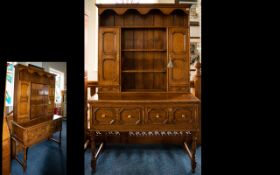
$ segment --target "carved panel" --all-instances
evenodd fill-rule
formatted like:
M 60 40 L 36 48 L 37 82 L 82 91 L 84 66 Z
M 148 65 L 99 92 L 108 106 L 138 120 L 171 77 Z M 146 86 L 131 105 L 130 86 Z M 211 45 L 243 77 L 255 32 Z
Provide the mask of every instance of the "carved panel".
M 93 109 L 93 122 L 94 124 L 107 125 L 111 125 L 115 123 L 116 121 L 116 110 L 115 112 L 114 108 L 96 108 L 98 109 Z
M 104 55 L 109 54 L 115 54 L 116 50 L 115 50 L 117 46 L 117 37 L 116 39 L 117 35 L 116 32 L 108 31 L 109 32 L 104 32 L 102 35 L 102 41 L 103 39 L 102 46 L 102 51 Z
M 118 76 L 116 73 L 116 70 L 113 69 L 116 64 L 118 64 L 115 59 L 104 59 L 103 61 L 103 65 L 102 72 L 103 70 L 102 75 L 102 77 L 104 81 L 116 81 L 116 80 Z
M 120 114 L 120 124 L 135 125 L 136 125 L 140 124 L 142 116 L 142 112 L 141 108 L 140 108 L 134 107 L 136 108 L 125 108 L 121 109 Z
M 168 108 L 164 107 L 147 107 L 146 109 L 147 119 L 146 117 L 146 122 L 152 124 L 164 124 L 168 123 L 169 118 L 168 113 Z
M 194 109 L 191 107 L 187 107 L 183 108 L 176 108 L 174 111 L 174 122 L 177 123 L 184 123 L 193 124 L 195 122 L 194 113 L 193 115 Z

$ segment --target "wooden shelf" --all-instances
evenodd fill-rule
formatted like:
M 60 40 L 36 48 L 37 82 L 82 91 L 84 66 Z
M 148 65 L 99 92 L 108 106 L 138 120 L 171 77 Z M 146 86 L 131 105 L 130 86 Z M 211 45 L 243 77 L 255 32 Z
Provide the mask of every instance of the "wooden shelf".
M 31 106 L 34 106 L 32 107 L 37 106 L 48 106 L 50 104 L 31 104 Z
M 167 71 L 165 70 L 124 70 L 121 72 L 126 73 L 164 73 Z
M 125 89 L 121 92 L 164 92 L 167 90 L 161 89 Z
M 121 26 L 122 29 L 165 29 L 168 27 L 164 26 Z
M 131 52 L 165 52 L 168 50 L 166 49 L 122 49 L 122 51 Z

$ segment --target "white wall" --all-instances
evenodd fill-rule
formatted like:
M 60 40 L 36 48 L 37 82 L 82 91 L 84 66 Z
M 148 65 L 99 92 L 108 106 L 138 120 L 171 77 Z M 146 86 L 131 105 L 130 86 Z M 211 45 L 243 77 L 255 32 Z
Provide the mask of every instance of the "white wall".
M 176 1 L 174 0 L 158 0 L 159 3 L 174 3 Z
M 87 70 L 88 74 L 88 80 L 93 81 L 93 80 L 97 80 L 97 76 L 98 52 L 98 44 L 97 40 L 98 36 L 98 14 L 97 16 L 98 11 L 96 5 L 95 7 L 96 0 L 85 0 L 85 13 L 88 17 L 88 33 L 87 37 L 88 43 L 88 53 L 86 54 L 88 57 L 89 58 L 85 59 L 85 69 Z
M 40 67 L 42 67 L 42 62 L 18 62 L 16 63 L 22 64 L 27 66 L 29 64 L 34 65 Z
M 50 68 L 52 68 L 61 72 L 64 73 L 64 89 L 67 89 L 67 67 L 66 62 L 44 62 L 42 63 L 42 67 L 43 67 L 45 71 L 49 72 L 50 70 Z

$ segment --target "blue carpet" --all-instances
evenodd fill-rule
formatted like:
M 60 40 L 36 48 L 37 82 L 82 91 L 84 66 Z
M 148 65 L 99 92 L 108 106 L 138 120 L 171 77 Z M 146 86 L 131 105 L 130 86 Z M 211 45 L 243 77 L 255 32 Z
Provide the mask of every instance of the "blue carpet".
M 62 140 L 61 149 L 58 144 L 52 141 L 47 141 L 49 140 L 44 141 L 29 148 L 27 158 L 27 168 L 25 173 L 24 174 L 23 169 L 21 165 L 14 159 L 12 160 L 11 169 L 11 174 L 14 175 L 19 175 L 23 174 L 28 175 L 65 175 L 66 173 L 66 121 L 63 121 L 62 138 L 61 142 Z M 58 139 L 59 135 L 59 132 L 56 132 L 53 136 L 53 137 Z M 18 157 L 22 160 L 23 156 L 23 153 L 19 153 Z
M 91 154 L 90 149 L 87 149 L 85 153 L 85 175 L 96 174 L 94 175 L 201 175 L 201 147 L 198 147 L 196 156 L 197 164 L 196 172 L 193 174 L 191 172 L 191 167 L 190 160 L 182 146 L 170 145 L 115 145 L 106 145 L 105 149 L 100 154 L 97 161 L 97 169 L 95 173 L 92 172 L 91 167 Z

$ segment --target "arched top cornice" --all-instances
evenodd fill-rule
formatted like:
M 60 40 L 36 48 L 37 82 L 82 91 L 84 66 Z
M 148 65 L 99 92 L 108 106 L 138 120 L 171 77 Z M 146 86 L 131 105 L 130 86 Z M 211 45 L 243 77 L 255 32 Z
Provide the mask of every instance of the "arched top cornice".
M 98 8 L 98 14 L 100 15 L 106 11 L 109 10 L 115 11 L 114 12 L 119 15 L 123 15 L 127 10 L 129 10 L 133 9 L 139 12 L 140 14 L 145 15 L 150 12 L 150 11 L 155 9 L 160 10 L 163 14 L 168 15 L 172 13 L 173 11 L 177 10 L 182 11 L 187 14 L 189 13 L 189 11 L 190 5 L 188 4 L 96 4 L 96 5 Z

